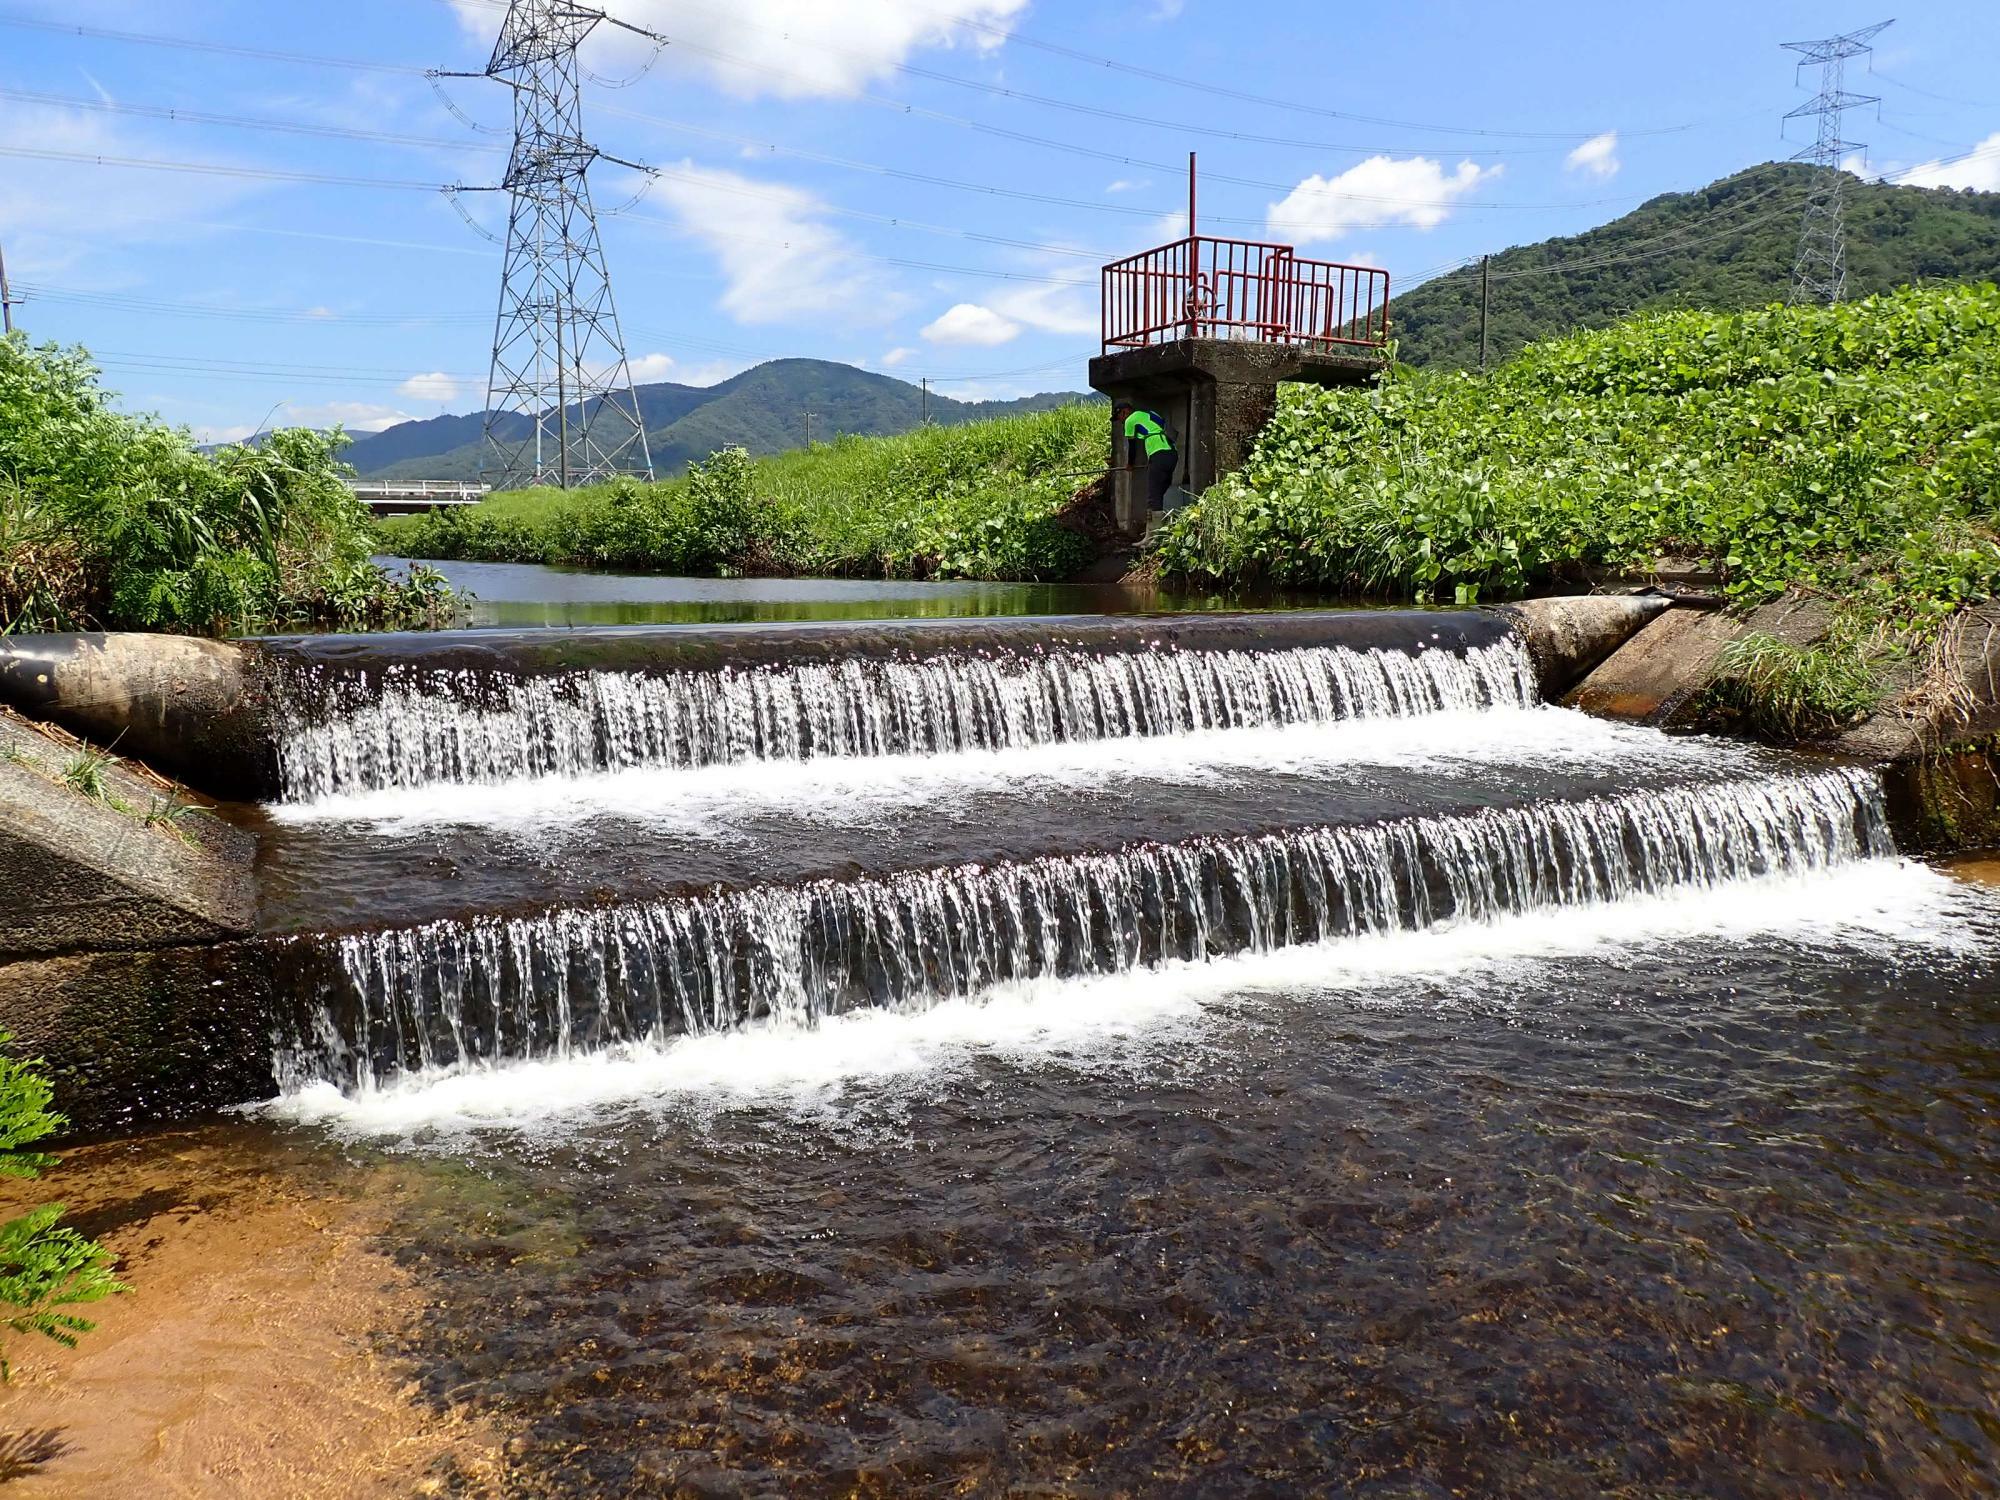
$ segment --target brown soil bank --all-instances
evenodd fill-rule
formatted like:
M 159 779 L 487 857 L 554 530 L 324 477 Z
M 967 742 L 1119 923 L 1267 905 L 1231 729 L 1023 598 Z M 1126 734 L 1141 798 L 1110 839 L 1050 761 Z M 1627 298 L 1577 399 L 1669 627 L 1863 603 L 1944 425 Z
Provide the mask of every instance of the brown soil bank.
M 68 1203 L 71 1223 L 113 1249 L 130 1292 L 88 1310 L 100 1325 L 70 1351 L 44 1339 L 9 1336 L 14 1379 L 0 1393 L 0 1485 L 21 1500 L 256 1497 L 260 1500 L 324 1497 L 497 1494 L 497 1443 L 477 1423 L 421 1405 L 393 1347 L 422 1311 L 408 1275 L 372 1247 L 372 1235 L 398 1212 L 410 1191 L 392 1170 L 344 1165 L 231 1125 L 77 1148 L 48 1178 L 0 1192 L 0 1215 L 54 1200 Z

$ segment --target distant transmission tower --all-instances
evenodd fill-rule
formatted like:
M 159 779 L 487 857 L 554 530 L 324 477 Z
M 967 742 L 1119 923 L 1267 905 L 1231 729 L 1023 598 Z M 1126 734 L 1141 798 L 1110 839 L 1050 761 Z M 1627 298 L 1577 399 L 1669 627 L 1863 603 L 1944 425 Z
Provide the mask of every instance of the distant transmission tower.
M 509 84 L 514 95 L 514 142 L 505 178 L 497 188 L 455 191 L 505 191 L 512 200 L 490 373 L 486 431 L 495 485 L 578 485 L 625 473 L 653 477 L 651 457 L 621 332 L 586 174 L 599 158 L 641 170 L 645 168 L 598 151 L 582 133 L 579 46 L 602 23 L 653 36 L 594 9 L 559 0 L 513 0 L 485 73 L 435 76 L 489 77 Z
M 1787 113 L 1785 120 L 1816 116 L 1817 139 L 1791 159 L 1814 163 L 1816 170 L 1804 214 L 1791 291 L 1791 301 L 1837 303 L 1844 298 L 1846 278 L 1844 210 L 1845 176 L 1841 163 L 1849 153 L 1865 150 L 1865 144 L 1842 139 L 1842 117 L 1848 109 L 1880 102 L 1876 96 L 1862 96 L 1844 91 L 1844 72 L 1846 60 L 1869 53 L 1871 40 L 1893 22 L 1886 21 L 1845 34 L 1815 41 L 1782 44 L 1802 57 L 1798 67 L 1819 66 L 1820 88 L 1814 98 Z

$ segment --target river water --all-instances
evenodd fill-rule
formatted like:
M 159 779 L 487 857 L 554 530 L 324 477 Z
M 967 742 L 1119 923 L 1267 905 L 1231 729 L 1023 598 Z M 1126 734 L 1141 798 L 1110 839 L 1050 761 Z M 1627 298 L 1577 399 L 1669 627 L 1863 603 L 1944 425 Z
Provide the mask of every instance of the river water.
M 615 626 L 653 624 L 710 624 L 757 621 L 982 617 L 1187 611 L 1314 604 L 1312 596 L 1202 591 L 1144 585 L 857 579 L 721 578 L 609 573 L 575 568 L 460 561 L 427 562 L 468 598 L 463 623 L 475 628 Z M 406 558 L 380 557 L 373 560 L 398 574 L 408 565 Z
M 566 673 L 534 681 L 466 670 L 302 690 L 284 757 L 288 794 L 262 814 L 269 940 L 296 974 L 296 1009 L 274 1042 L 284 1095 L 229 1126 L 240 1149 L 397 1165 L 430 1185 L 379 1238 L 421 1288 L 428 1312 L 403 1349 L 423 1399 L 506 1431 L 517 1494 L 1637 1496 L 1982 1495 L 2000 1492 L 2000 891 L 1897 854 L 1873 773 L 1809 758 L 1607 724 L 1543 704 L 1512 641 L 1326 647 L 1231 651 L 1063 645 L 755 667 Z

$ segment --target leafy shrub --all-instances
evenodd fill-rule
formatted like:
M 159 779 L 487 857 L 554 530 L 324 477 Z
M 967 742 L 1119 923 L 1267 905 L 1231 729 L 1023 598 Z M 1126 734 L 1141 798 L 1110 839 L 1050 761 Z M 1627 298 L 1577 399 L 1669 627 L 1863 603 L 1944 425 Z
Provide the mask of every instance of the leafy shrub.
M 99 1301 L 126 1288 L 111 1273 L 113 1258 L 103 1247 L 58 1223 L 65 1209 L 58 1203 L 0 1224 L 0 1309 L 0 1323 L 16 1334 L 41 1334 L 71 1348 L 95 1323 L 66 1309 Z M 0 1055 L 0 1177 L 33 1178 L 56 1163 L 53 1157 L 23 1149 L 61 1129 L 66 1121 L 48 1109 L 53 1090 L 34 1064 Z M 0 1380 L 8 1377 L 8 1362 L 0 1357 Z M 0 1048 L 11 1039 L 0 1032 Z
M 2000 572 L 2000 291 L 1990 285 L 1905 291 L 1836 307 L 1776 307 L 1737 315 L 1671 312 L 1532 347 L 1490 378 L 1401 372 L 1374 391 L 1288 390 L 1247 466 L 1173 519 L 1158 540 L 1163 573 L 1230 583 L 1258 580 L 1429 600 L 1503 596 L 1563 585 L 1591 567 L 1648 571 L 1666 558 L 1714 569 L 1732 599 L 1754 604 L 1796 587 L 1851 599 L 1917 633 L 1932 629 L 1963 601 L 1992 594 Z
M 209 456 L 198 451 L 185 431 L 114 412 L 83 350 L 31 346 L 17 334 L 0 342 L 0 632 L 102 628 L 208 632 L 317 621 L 348 625 L 421 618 L 442 606 L 434 580 L 416 589 L 395 586 L 372 564 L 367 512 L 347 489 L 335 453 L 344 439 L 301 430 L 274 433 L 258 448 L 226 447 Z

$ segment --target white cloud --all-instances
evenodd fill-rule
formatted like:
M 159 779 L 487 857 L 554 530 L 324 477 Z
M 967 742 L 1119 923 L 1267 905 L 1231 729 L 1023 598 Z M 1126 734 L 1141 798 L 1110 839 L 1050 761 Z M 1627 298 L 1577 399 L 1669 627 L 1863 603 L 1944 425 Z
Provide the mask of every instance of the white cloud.
M 1150 180 L 1121 178 L 1113 181 L 1106 186 L 1105 191 L 1110 194 L 1120 194 L 1138 191 L 1150 185 Z
M 881 356 L 879 363 L 886 368 L 893 368 L 901 365 L 920 351 L 910 347 L 900 346 L 890 350 Z
M 727 283 L 719 305 L 740 323 L 766 324 L 801 318 L 879 321 L 901 309 L 899 300 L 888 295 L 845 237 L 818 219 L 824 208 L 819 198 L 802 190 L 684 161 L 666 170 L 653 192 L 672 211 L 685 232 L 709 248 Z
M 1271 233 L 1301 246 L 1338 239 L 1358 224 L 1402 224 L 1422 230 L 1434 229 L 1448 218 L 1454 202 L 1503 171 L 1499 166 L 1485 168 L 1465 159 L 1449 175 L 1439 161 L 1421 156 L 1399 159 L 1378 154 L 1331 178 L 1314 175 L 1304 180 L 1281 202 L 1270 206 L 1268 220 Z
M 1617 154 L 1618 139 L 1616 131 L 1607 131 L 1584 141 L 1566 156 L 1565 165 L 1568 170 L 1586 175 L 1599 180 L 1609 180 L 1620 171 L 1622 164 Z
M 192 429 L 198 442 L 214 444 L 238 443 L 263 431 L 282 428 L 311 428 L 325 430 L 340 426 L 350 433 L 375 433 L 407 421 L 418 420 L 413 414 L 389 406 L 355 402 L 335 402 L 318 405 L 285 404 L 261 426 L 196 424 Z
M 1027 9 L 1028 0 L 957 0 L 948 10 L 933 0 L 870 0 L 865 4 L 801 4 L 796 0 L 732 0 L 727 6 L 687 6 L 672 0 L 611 0 L 603 7 L 616 18 L 672 36 L 674 42 L 659 60 L 663 68 L 699 72 L 739 97 L 847 97 L 886 76 L 913 53 L 927 48 L 964 46 L 981 53 L 996 50 L 1002 39 L 992 28 L 1012 21 Z M 601 28 L 592 45 L 592 65 L 618 67 L 645 61 L 654 44 L 617 28 Z M 454 0 L 468 32 L 490 45 L 497 32 L 498 12 L 483 0 Z
M 412 376 L 398 386 L 398 393 L 413 400 L 429 403 L 449 403 L 459 395 L 461 387 L 457 379 L 441 371 Z
M 984 306 L 971 303 L 958 303 L 921 330 L 921 336 L 932 343 L 963 346 L 991 347 L 1007 343 L 1019 336 L 1022 331 L 1021 325 Z
M 718 359 L 692 365 L 686 364 L 663 352 L 653 352 L 630 357 L 628 362 L 631 380 L 634 385 L 668 382 L 697 387 L 711 386 L 740 372 L 747 367 L 742 360 Z
M 1098 297 L 1095 286 L 1088 289 L 1055 285 L 1024 284 L 1014 286 L 990 299 L 990 309 L 1005 320 L 1045 333 L 1075 336 L 1099 334 L 1101 326 Z M 1076 262 L 1063 262 L 1054 269 L 1073 276 Z
M 1897 175 L 1895 180 L 1904 185 L 1923 187 L 1948 187 L 1986 191 L 2000 191 L 2000 131 L 1983 138 L 1963 159 L 1938 159 L 1922 163 Z
M 324 428 L 339 425 L 352 432 L 377 432 L 416 418 L 409 412 L 382 405 L 354 402 L 333 402 L 315 406 L 291 406 L 285 409 L 284 418 L 287 425 Z
M 630 378 L 634 384 L 653 383 L 679 379 L 677 361 L 667 354 L 655 352 L 629 358 L 628 363 Z
M 180 223 L 199 233 L 192 221 L 261 190 L 247 181 L 95 165 L 72 159 L 11 158 L 0 178 L 0 236 L 5 236 L 10 272 L 17 279 L 64 271 L 111 249 L 151 243 Z M 172 154 L 95 112 L 26 104 L 0 109 L 0 146 L 86 157 L 147 157 Z M 204 160 L 224 160 L 221 151 L 203 151 Z

